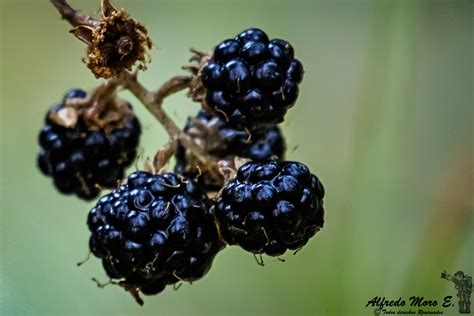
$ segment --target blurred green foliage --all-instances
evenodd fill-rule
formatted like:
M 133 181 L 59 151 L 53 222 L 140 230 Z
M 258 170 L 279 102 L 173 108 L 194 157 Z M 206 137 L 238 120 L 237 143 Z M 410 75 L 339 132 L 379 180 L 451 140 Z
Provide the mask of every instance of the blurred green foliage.
M 257 266 L 252 256 L 230 246 L 218 256 L 210 273 L 201 281 L 181 287 L 176 293 L 171 289 L 156 297 L 146 297 L 145 307 L 139 307 L 127 293 L 114 286 L 99 290 L 89 278 L 106 279 L 98 260 L 92 259 L 79 269 L 75 264 L 86 256 L 88 235 L 85 219 L 91 205 L 56 193 L 49 178 L 43 177 L 36 168 L 37 136 L 46 110 L 70 87 L 92 88 L 97 82 L 82 63 L 84 45 L 67 33 L 68 26 L 47 1 L 1 0 L 0 165 L 1 256 L 0 261 L 0 315 L 118 315 L 124 314 L 171 315 L 372 315 L 372 310 L 364 305 L 376 295 L 394 298 L 418 295 L 440 300 L 444 295 L 455 295 L 452 285 L 440 278 L 441 271 L 474 273 L 473 176 L 473 2 L 460 0 L 418 1 L 414 0 L 388 1 L 148 1 L 116 0 L 117 5 L 128 9 L 133 16 L 147 26 L 155 44 L 150 69 L 139 77 L 147 87 L 154 88 L 171 76 L 179 73 L 189 57 L 188 48 L 209 49 L 219 41 L 249 26 L 262 27 L 272 36 L 291 40 L 306 69 L 300 98 L 283 125 L 288 141 L 288 158 L 305 162 L 319 175 L 326 187 L 326 227 L 300 253 L 284 255 L 286 263 L 265 257 L 266 267 Z M 142 157 L 150 155 L 167 140 L 164 131 L 130 94 L 125 92 L 124 96 L 132 101 L 144 125 Z M 199 108 L 181 94 L 166 101 L 165 107 L 180 124 Z M 71 3 L 87 12 L 98 11 L 98 0 L 76 0 Z M 457 315 L 456 307 L 451 307 L 446 314 Z

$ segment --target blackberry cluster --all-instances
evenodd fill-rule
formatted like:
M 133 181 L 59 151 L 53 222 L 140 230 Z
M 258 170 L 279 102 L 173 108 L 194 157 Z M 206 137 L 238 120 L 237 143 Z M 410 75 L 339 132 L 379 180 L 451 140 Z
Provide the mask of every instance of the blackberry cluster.
M 73 193 L 82 199 L 89 200 L 97 197 L 100 192 L 100 188 L 109 188 L 116 187 L 119 180 L 123 178 L 125 169 L 134 161 L 141 131 L 141 126 L 137 118 L 133 115 L 128 116 L 122 127 L 110 131 L 99 130 L 95 131 L 89 130 L 84 121 L 80 118 L 74 127 L 68 128 L 57 124 L 50 119 L 51 113 L 59 111 L 65 107 L 66 99 L 86 98 L 86 92 L 74 88 L 65 95 L 62 103 L 49 110 L 45 120 L 45 124 L 39 135 L 39 143 L 41 147 L 38 157 L 38 165 L 43 174 L 51 176 L 57 189 L 62 193 L 67 194 Z
M 234 125 L 241 125 L 251 129 L 261 126 L 282 122 L 286 112 L 296 101 L 299 93 L 298 84 L 302 81 L 304 71 L 301 62 L 294 58 L 294 50 L 289 42 L 279 39 L 269 39 L 266 33 L 256 28 L 251 28 L 242 32 L 232 39 L 228 39 L 218 44 L 214 51 L 212 58 L 203 68 L 201 74 L 201 81 L 207 90 L 206 103 L 214 112 Z
M 274 158 L 280 161 L 284 159 L 286 144 L 280 129 L 277 125 L 267 130 L 255 131 L 252 133 L 245 129 L 240 129 L 230 126 L 223 120 L 217 116 L 207 113 L 203 110 L 200 110 L 195 118 L 189 119 L 183 131 L 191 134 L 196 138 L 200 139 L 208 153 L 219 159 L 225 159 L 232 156 L 236 156 L 257 161 L 262 161 Z M 186 150 L 183 146 L 179 145 L 175 154 L 176 159 L 175 172 L 189 176 L 195 176 L 197 172 L 194 165 L 189 165 L 186 155 Z M 209 187 L 210 180 L 202 179 L 207 188 L 213 190 L 218 190 L 222 187 Z M 217 130 L 217 135 L 208 135 L 213 130 Z M 204 179 L 207 176 L 203 175 Z
M 288 249 L 295 250 L 302 248 L 312 236 L 324 226 L 324 210 L 323 206 L 324 188 L 316 176 L 310 172 L 307 166 L 298 162 L 284 162 L 268 161 L 266 162 L 249 162 L 241 166 L 235 179 L 231 180 L 224 188 L 215 206 L 215 214 L 219 221 L 222 235 L 225 241 L 230 244 L 237 244 L 247 251 L 257 254 L 264 253 L 271 256 L 278 256 L 284 254 Z
M 155 175 L 145 172 L 139 171 L 131 174 L 128 178 L 128 182 L 109 194 L 101 198 L 89 214 L 87 224 L 92 234 L 90 238 L 90 251 L 102 261 L 105 271 L 110 278 L 123 280 L 122 284 L 138 289 L 145 295 L 153 295 L 163 291 L 166 286 L 183 280 L 194 281 L 204 276 L 210 268 L 215 255 L 223 246 L 219 239 L 213 215 L 210 210 L 210 203 L 205 194 L 195 182 L 180 177 L 173 173 Z
M 195 144 L 187 149 L 177 144 L 175 173 L 163 173 L 163 166 L 167 163 L 175 141 L 184 139 L 170 121 L 170 145 L 157 152 L 152 164 L 146 164 L 147 170 L 159 170 L 157 174 L 141 171 L 134 172 L 124 182 L 124 169 L 134 161 L 141 132 L 141 125 L 127 104 L 115 96 L 116 83 L 128 88 L 151 109 L 150 94 L 136 80 L 126 76 L 96 89 L 88 98 L 84 90 L 74 89 L 66 93 L 61 103 L 49 110 L 39 137 L 40 150 L 37 163 L 43 173 L 52 177 L 57 190 L 65 194 L 74 194 L 83 199 L 92 199 L 98 196 L 101 188 L 115 188 L 112 192 L 103 196 L 89 212 L 87 222 L 90 233 L 89 246 L 91 253 L 100 259 L 107 275 L 131 294 L 142 304 L 139 294 L 154 295 L 181 281 L 194 282 L 207 274 L 217 253 L 227 244 L 236 245 L 251 253 L 279 256 L 287 251 L 301 249 L 324 225 L 323 187 L 319 180 L 303 163 L 284 161 L 286 146 L 282 131 L 276 124 L 283 122 L 286 111 L 296 103 L 304 71 L 302 64 L 295 58 L 292 44 L 280 39 L 270 39 L 261 29 L 251 28 L 217 45 L 212 56 L 196 51 L 190 61 L 198 64 L 183 68 L 193 73 L 191 77 L 171 78 L 154 95 L 156 101 L 189 86 L 188 96 L 201 102 L 207 112 L 202 110 L 185 125 L 184 131 Z M 129 38 L 117 38 L 117 34 L 131 35 L 145 50 L 150 44 L 146 30 L 138 22 L 130 20 L 124 10 L 116 11 L 108 1 L 103 1 L 103 21 L 81 31 L 92 32 L 93 43 L 89 43 L 89 58 L 86 62 L 96 76 L 110 78 L 121 73 L 120 69 L 105 65 L 112 52 L 123 54 L 125 64 L 134 64 L 126 60 L 130 52 L 143 55 L 144 51 L 134 51 Z M 166 114 L 151 110 L 165 126 Z M 235 157 L 251 160 L 238 168 L 243 160 Z M 61 11 L 63 6 L 55 6 Z

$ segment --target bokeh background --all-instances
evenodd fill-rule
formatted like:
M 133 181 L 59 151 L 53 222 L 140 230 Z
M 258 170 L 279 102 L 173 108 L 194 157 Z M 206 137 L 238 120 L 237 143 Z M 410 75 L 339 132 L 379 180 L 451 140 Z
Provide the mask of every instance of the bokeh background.
M 186 284 L 176 292 L 170 289 L 156 297 L 146 297 L 145 307 L 139 307 L 129 295 L 114 285 L 99 290 L 90 279 L 107 280 L 99 261 L 93 258 L 80 268 L 75 265 L 88 254 L 86 215 L 92 204 L 57 194 L 50 181 L 36 169 L 37 137 L 46 109 L 60 100 L 63 93 L 71 87 L 92 88 L 98 83 L 82 63 L 84 45 L 67 33 L 69 27 L 46 0 L 1 0 L 0 30 L 1 101 L 0 208 L 1 214 L 0 315 L 364 315 L 373 315 L 373 308 L 364 306 L 374 295 L 397 299 L 418 295 L 439 300 L 446 295 L 455 295 L 454 285 L 440 278 L 441 271 L 474 273 L 473 172 L 473 2 L 460 0 L 432 1 L 403 0 L 399 1 L 259 1 L 148 1 L 116 0 L 118 7 L 126 7 L 133 16 L 147 26 L 155 44 L 150 69 L 139 77 L 147 87 L 154 88 L 173 75 L 182 73 L 179 67 L 187 63 L 190 47 L 208 50 L 221 40 L 251 26 L 262 27 L 271 36 L 291 40 L 306 70 L 298 103 L 289 113 L 283 125 L 288 144 L 288 158 L 305 162 L 321 178 L 327 189 L 325 227 L 298 255 L 286 254 L 284 263 L 265 256 L 265 267 L 258 266 L 252 256 L 230 246 L 218 256 L 209 274 L 191 286 Z M 142 156 L 150 156 L 167 140 L 164 131 L 128 92 L 122 95 L 132 101 L 145 128 L 142 139 Z M 199 108 L 181 94 L 166 100 L 165 107 L 181 125 Z M 76 0 L 71 3 L 87 12 L 97 12 L 99 0 Z M 458 314 L 455 307 L 443 309 L 448 316 Z

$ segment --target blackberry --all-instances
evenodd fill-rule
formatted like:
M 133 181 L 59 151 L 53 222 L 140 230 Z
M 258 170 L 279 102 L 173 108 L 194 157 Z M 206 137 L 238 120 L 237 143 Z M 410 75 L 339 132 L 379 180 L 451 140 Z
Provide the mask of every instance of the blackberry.
M 324 188 L 316 176 L 311 174 L 307 166 L 298 162 L 286 162 L 268 161 L 264 162 L 248 162 L 240 167 L 235 178 L 225 186 L 215 206 L 215 214 L 219 221 L 222 235 L 225 241 L 230 244 L 236 244 L 246 250 L 255 254 L 264 253 L 271 256 L 278 256 L 284 254 L 288 249 L 295 250 L 302 248 L 312 236 L 323 227 L 324 219 L 323 199 L 324 195 Z
M 210 203 L 197 183 L 183 178 L 173 173 L 154 175 L 147 172 L 139 171 L 131 174 L 128 178 L 128 182 L 109 194 L 102 197 L 89 213 L 87 223 L 92 234 L 90 238 L 90 250 L 97 257 L 101 259 L 106 273 L 112 279 L 121 279 L 125 288 L 133 288 L 147 295 L 158 294 L 168 285 L 184 280 L 192 282 L 204 276 L 208 271 L 216 254 L 224 246 L 219 238 L 213 215 L 210 209 Z
M 201 81 L 207 90 L 206 97 L 206 103 L 212 110 L 232 124 L 244 126 L 251 129 L 261 126 L 266 126 L 277 123 L 282 122 L 286 112 L 296 101 L 299 93 L 298 84 L 302 81 L 304 71 L 301 62 L 294 58 L 294 50 L 289 42 L 279 39 L 269 40 L 268 36 L 260 29 L 252 28 L 242 32 L 232 39 L 227 39 L 217 45 L 210 61 L 201 70 Z
M 39 138 L 40 150 L 37 162 L 42 173 L 52 177 L 56 188 L 63 194 L 75 194 L 82 199 L 89 200 L 97 197 L 100 192 L 100 188 L 112 188 L 117 186 L 117 181 L 123 178 L 125 169 L 134 161 L 141 131 L 141 126 L 138 120 L 132 113 L 126 117 L 121 127 L 110 130 L 99 129 L 95 130 L 90 130 L 80 116 L 77 122 L 73 127 L 62 126 L 51 119 L 51 115 L 60 111 L 66 107 L 65 103 L 69 99 L 83 99 L 87 96 L 83 90 L 73 89 L 66 94 L 62 103 L 49 110 L 45 120 L 45 124 L 40 133 Z
M 86 98 L 87 94 L 84 90 L 80 89 L 71 89 L 65 94 L 63 98 L 63 102 L 66 102 L 66 100 L 71 99 L 77 98 L 81 99 Z
M 208 153 L 219 159 L 226 159 L 230 157 L 235 156 L 246 158 L 257 161 L 262 161 L 275 158 L 281 161 L 284 157 L 286 146 L 281 130 L 277 125 L 267 130 L 250 132 L 245 129 L 239 129 L 231 126 L 214 114 L 209 114 L 202 110 L 197 113 L 196 118 L 189 119 L 184 129 L 189 134 L 199 141 Z M 193 176 L 197 174 L 196 166 L 199 162 L 188 161 L 187 153 L 184 147 L 180 145 L 176 152 L 176 161 L 175 172 L 189 176 Z M 210 175 L 204 174 L 201 178 L 203 186 L 212 191 L 218 190 L 222 187 L 220 184 L 212 185 L 213 180 L 209 178 Z

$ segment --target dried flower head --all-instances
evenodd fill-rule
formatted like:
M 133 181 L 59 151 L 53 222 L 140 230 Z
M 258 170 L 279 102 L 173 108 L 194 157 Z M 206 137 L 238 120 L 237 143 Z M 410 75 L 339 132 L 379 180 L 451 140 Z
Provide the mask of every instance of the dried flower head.
M 102 18 L 99 22 L 88 17 L 78 22 L 72 31 L 76 36 L 88 45 L 87 52 L 87 57 L 83 59 L 87 66 L 97 78 L 101 77 L 106 79 L 118 76 L 123 70 L 131 70 L 137 61 L 139 69 L 145 70 L 149 61 L 148 51 L 152 45 L 147 29 L 137 21 L 131 18 L 127 12 L 123 9 L 118 10 L 107 0 L 102 0 L 101 6 Z

